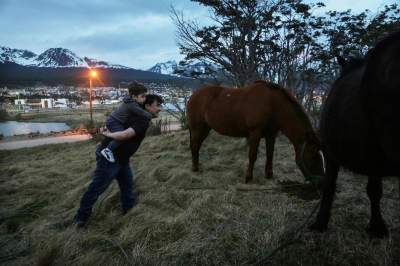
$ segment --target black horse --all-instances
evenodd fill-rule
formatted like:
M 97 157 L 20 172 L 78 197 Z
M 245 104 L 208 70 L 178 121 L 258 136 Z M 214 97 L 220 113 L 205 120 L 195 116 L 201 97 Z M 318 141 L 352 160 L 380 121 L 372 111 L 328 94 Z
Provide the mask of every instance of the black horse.
M 341 75 L 334 84 L 326 101 L 321 118 L 320 129 L 322 143 L 326 159 L 326 176 L 323 186 L 323 194 L 320 209 L 315 223 L 311 225 L 311 229 L 322 231 L 326 231 L 330 216 L 330 212 L 335 191 L 338 172 L 341 166 L 354 172 L 368 176 L 367 192 L 371 205 L 371 218 L 367 230 L 372 236 L 383 237 L 389 233 L 381 214 L 380 207 L 380 200 L 382 196 L 382 177 L 389 176 L 400 176 L 400 39 L 400 31 L 397 31 L 381 41 L 371 50 L 363 60 L 352 60 L 348 62 L 341 58 L 337 58 L 342 69 Z

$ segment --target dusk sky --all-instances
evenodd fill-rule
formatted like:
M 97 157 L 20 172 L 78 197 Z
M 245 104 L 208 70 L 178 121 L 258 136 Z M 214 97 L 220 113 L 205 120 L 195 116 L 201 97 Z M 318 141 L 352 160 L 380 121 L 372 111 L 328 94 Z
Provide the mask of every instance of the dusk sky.
M 39 54 L 49 48 L 60 47 L 69 49 L 81 57 L 85 56 L 140 69 L 146 69 L 159 62 L 164 62 L 170 60 L 180 60 L 183 56 L 179 54 L 179 50 L 176 43 L 175 27 L 170 17 L 170 8 L 172 4 L 177 10 L 182 10 L 187 18 L 196 19 L 200 22 L 207 20 L 208 10 L 188 0 L 0 0 L 0 46 L 29 50 Z M 326 10 L 342 10 L 351 9 L 357 12 L 368 9 L 374 12 L 383 7 L 384 4 L 399 3 L 399 0 L 319 0 L 327 5 Z

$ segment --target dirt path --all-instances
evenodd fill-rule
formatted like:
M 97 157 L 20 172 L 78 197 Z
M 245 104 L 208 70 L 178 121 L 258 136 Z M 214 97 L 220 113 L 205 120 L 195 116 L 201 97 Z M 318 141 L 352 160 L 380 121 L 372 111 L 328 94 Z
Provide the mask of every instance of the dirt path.
M 37 146 L 51 144 L 65 143 L 81 141 L 87 140 L 91 138 L 90 134 L 84 134 L 80 135 L 59 136 L 47 137 L 40 137 L 32 139 L 12 140 L 6 140 L 0 141 L 0 150 L 12 150 L 17 149 Z M 181 129 L 180 123 L 171 123 L 164 131 L 168 132 L 177 130 Z
M 47 137 L 43 138 L 31 139 L 12 141 L 6 141 L 0 142 L 0 150 L 10 150 L 37 146 L 50 144 L 67 143 L 71 142 L 82 141 L 90 139 L 92 137 L 88 134 L 83 134 L 85 135 L 73 135 L 67 136 Z

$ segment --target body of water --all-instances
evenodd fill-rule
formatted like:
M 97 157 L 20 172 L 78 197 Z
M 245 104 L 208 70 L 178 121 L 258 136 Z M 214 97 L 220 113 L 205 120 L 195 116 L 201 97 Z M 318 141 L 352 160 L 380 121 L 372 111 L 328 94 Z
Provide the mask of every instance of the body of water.
M 42 134 L 46 133 L 55 132 L 65 131 L 71 128 L 65 123 L 45 123 L 27 122 L 23 122 L 9 121 L 7 122 L 0 122 L 0 132 L 3 136 L 24 135 L 22 134 L 36 133 L 38 132 Z

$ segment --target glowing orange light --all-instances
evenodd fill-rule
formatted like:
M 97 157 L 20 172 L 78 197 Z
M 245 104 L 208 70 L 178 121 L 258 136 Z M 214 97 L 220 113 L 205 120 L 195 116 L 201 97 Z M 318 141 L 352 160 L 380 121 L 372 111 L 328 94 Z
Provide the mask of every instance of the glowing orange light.
M 93 78 L 97 76 L 97 72 L 93 70 L 91 70 L 90 73 L 91 77 L 93 77 Z

